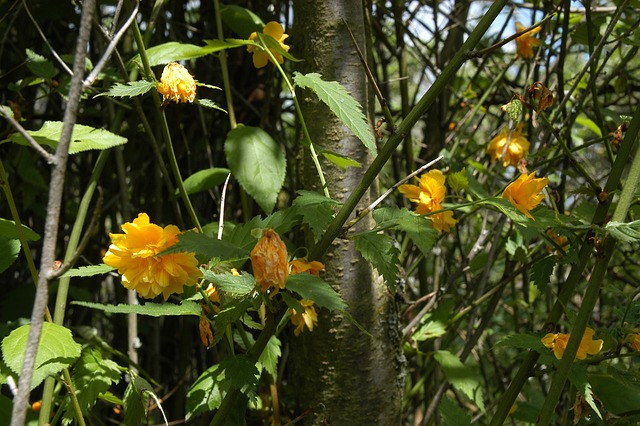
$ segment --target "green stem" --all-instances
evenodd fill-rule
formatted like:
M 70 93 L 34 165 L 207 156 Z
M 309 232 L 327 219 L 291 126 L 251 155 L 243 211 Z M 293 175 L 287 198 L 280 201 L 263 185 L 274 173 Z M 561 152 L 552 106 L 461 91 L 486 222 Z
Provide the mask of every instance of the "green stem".
M 219 54 L 223 83 L 223 87 L 229 120 L 231 129 L 237 128 L 237 125 L 233 103 L 231 88 L 227 64 L 227 57 L 226 50 L 222 50 Z M 214 6 L 215 16 L 218 38 L 220 41 L 224 41 L 224 33 L 222 23 L 219 0 L 213 0 Z
M 578 260 L 571 270 L 547 319 L 546 324 L 556 324 L 561 319 L 564 309 L 570 299 L 574 294 L 575 289 L 582 280 L 582 274 L 591 256 L 593 244 L 588 234 L 584 239 L 578 256 Z M 503 424 L 513 403 L 531 374 L 539 356 L 537 352 L 531 350 L 521 364 L 517 373 L 502 398 L 491 421 L 490 426 L 498 426 Z M 613 193 L 618 187 L 622 174 L 635 146 L 635 142 L 640 131 L 640 104 L 636 109 L 632 121 L 621 145 L 604 189 L 606 193 Z M 609 200 L 598 204 L 591 223 L 597 225 L 602 225 L 605 219 L 611 204 Z
M 165 142 L 169 163 L 181 197 L 193 224 L 200 233 L 202 229 L 192 204 L 186 191 L 174 150 L 168 124 L 159 94 L 156 90 L 150 90 L 155 105 L 162 135 Z M 146 52 L 145 46 L 137 21 L 132 26 L 135 39 L 146 76 L 149 81 L 153 81 L 154 77 Z
M 431 106 L 454 77 L 459 69 L 469 57 L 469 52 L 479 43 L 483 36 L 505 5 L 508 0 L 497 0 L 492 4 L 473 31 L 430 88 L 398 126 L 396 133 L 391 135 L 365 173 L 361 181 L 355 188 L 325 232 L 320 240 L 310 253 L 310 260 L 319 259 L 340 233 L 342 228 L 362 197 L 376 178 L 386 163 L 391 157 L 400 143 L 404 140 L 415 124 Z
M 282 76 L 286 85 L 292 96 L 294 103 L 296 112 L 303 132 L 304 138 L 309 149 L 311 157 L 317 171 L 319 178 L 325 197 L 331 198 L 327 186 L 325 177 L 312 141 L 300 106 L 296 95 L 294 86 L 292 85 L 284 71 L 277 60 L 260 35 L 259 34 L 258 38 L 264 51 L 268 54 L 272 62 L 276 67 Z

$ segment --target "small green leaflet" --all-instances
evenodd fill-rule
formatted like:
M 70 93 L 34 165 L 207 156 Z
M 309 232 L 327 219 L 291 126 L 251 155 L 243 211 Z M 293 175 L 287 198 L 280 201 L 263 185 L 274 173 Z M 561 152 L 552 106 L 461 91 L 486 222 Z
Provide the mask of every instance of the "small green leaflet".
M 299 294 L 303 299 L 312 300 L 317 306 L 333 310 L 344 311 L 347 306 L 338 293 L 327 283 L 317 276 L 306 273 L 299 273 L 301 274 L 290 275 L 286 283 L 285 288 Z
M 545 292 L 548 286 L 549 279 L 553 272 L 556 263 L 556 259 L 552 256 L 548 256 L 534 263 L 531 268 L 530 280 L 537 287 L 540 292 Z
M 481 411 L 485 411 L 483 396 L 483 389 L 478 379 L 479 374 L 463 364 L 457 356 L 447 351 L 434 351 L 434 357 L 444 372 L 449 383 L 456 389 L 461 392 L 471 400 Z
M 196 172 L 184 180 L 184 186 L 188 194 L 191 194 L 211 189 L 223 184 L 230 171 L 225 168 L 208 168 Z M 178 195 L 178 189 L 176 189 L 176 195 Z
M 242 38 L 248 38 L 252 32 L 262 31 L 265 25 L 262 19 L 248 9 L 239 6 L 231 5 L 221 5 L 221 16 L 224 24 L 228 26 Z
M 444 425 L 451 426 L 471 426 L 471 418 L 458 404 L 448 397 L 443 397 L 438 407 L 438 411 L 439 411 Z
M 104 274 L 115 270 L 115 268 L 105 264 L 95 265 L 85 266 L 68 270 L 68 271 L 61 276 L 61 278 L 76 277 L 87 277 L 91 276 Z
M 102 150 L 125 144 L 127 139 L 103 129 L 97 129 L 86 125 L 76 124 L 74 127 L 68 154 L 74 154 L 88 150 Z M 63 122 L 53 121 L 46 121 L 39 131 L 27 131 L 37 143 L 55 150 L 59 142 L 63 126 Z M 29 144 L 25 138 L 17 132 L 10 135 L 9 140 L 22 145 L 29 146 Z
M 0 235 L 5 238 L 10 239 L 19 239 L 18 229 L 14 221 L 0 218 Z M 40 236 L 34 231 L 22 223 L 21 228 L 22 233 L 27 240 L 32 241 L 36 241 L 40 239 Z
M 189 315 L 200 316 L 202 312 L 201 307 L 195 302 L 187 300 L 183 300 L 181 304 L 165 303 L 161 304 L 155 303 L 146 303 L 143 305 L 130 305 L 124 304 L 114 305 L 77 301 L 70 302 L 75 305 L 103 311 L 107 313 L 125 314 L 132 313 L 156 317 L 165 316 L 176 316 Z
M 397 207 L 384 207 L 373 210 L 373 216 L 377 224 L 377 229 L 383 230 L 390 229 L 403 231 L 425 255 L 429 255 L 437 239 L 438 233 L 432 226 L 429 219 L 421 215 L 416 214 L 405 208 L 400 209 Z
M 123 97 L 133 97 L 142 95 L 146 93 L 150 90 L 156 87 L 156 83 L 144 80 L 139 80 L 137 81 L 129 82 L 125 84 L 120 83 L 116 83 L 112 86 L 106 92 L 96 95 L 96 97 L 100 96 Z
M 249 257 L 249 251 L 243 249 L 225 240 L 219 240 L 210 236 L 193 231 L 186 231 L 178 236 L 178 243 L 161 252 L 160 255 L 183 252 L 189 252 L 204 256 L 210 259 L 215 257 L 224 260 L 230 260 L 245 259 Z
M 244 296 L 250 293 L 255 287 L 255 280 L 253 276 L 247 273 L 239 276 L 236 276 L 229 273 L 217 274 L 210 271 L 205 271 L 203 277 L 203 278 L 219 287 L 223 292 L 236 296 Z
M 267 345 L 260 356 L 258 361 L 260 366 L 264 368 L 273 378 L 277 378 L 277 363 L 278 359 L 281 355 L 281 343 L 279 339 L 273 334 L 267 344 Z
M 355 238 L 356 249 L 361 253 L 363 257 L 373 265 L 384 278 L 392 294 L 395 293 L 395 289 L 398 270 L 398 258 L 399 250 L 395 245 L 395 239 L 385 234 L 381 234 L 376 232 L 370 232 L 357 235 Z
M 232 47 L 236 47 L 239 45 L 217 40 L 210 44 L 207 40 L 207 46 L 199 46 L 191 44 L 174 42 L 168 42 L 149 48 L 146 51 L 150 66 L 154 66 L 180 61 L 194 59 Z M 128 66 L 135 64 L 141 67 L 140 55 L 137 55 L 129 61 Z
M 186 400 L 186 407 L 187 411 L 186 416 L 187 421 L 199 414 L 217 409 L 220 405 L 225 394 L 228 389 L 228 383 L 225 382 L 225 374 L 224 370 L 219 364 L 215 364 L 203 372 L 193 384 L 187 393 Z
M 361 106 L 358 101 L 353 98 L 342 85 L 335 81 L 327 82 L 322 80 L 322 76 L 317 73 L 311 73 L 304 75 L 294 71 L 294 81 L 299 87 L 309 89 L 315 92 L 320 100 L 326 104 L 337 117 L 341 119 L 346 126 L 358 137 L 374 156 L 377 154 L 375 140 L 370 126 Z
M 39 385 L 47 377 L 58 373 L 73 364 L 80 357 L 81 345 L 75 342 L 69 329 L 56 324 L 45 322 L 42 326 L 41 336 L 36 357 L 31 387 L 32 390 Z M 12 331 L 2 342 L 2 355 L 7 366 L 17 375 L 21 373 L 30 326 L 28 323 Z
M 636 220 L 628 223 L 624 223 L 613 221 L 608 222 L 605 227 L 605 231 L 609 233 L 612 236 L 620 241 L 630 243 L 638 242 L 640 239 L 640 220 Z
M 303 222 L 307 224 L 312 231 L 314 239 L 317 242 L 326 230 L 335 215 L 337 209 L 340 205 L 340 203 L 321 194 L 313 191 L 299 190 L 298 193 L 299 196 L 294 199 L 293 205 L 303 217 Z

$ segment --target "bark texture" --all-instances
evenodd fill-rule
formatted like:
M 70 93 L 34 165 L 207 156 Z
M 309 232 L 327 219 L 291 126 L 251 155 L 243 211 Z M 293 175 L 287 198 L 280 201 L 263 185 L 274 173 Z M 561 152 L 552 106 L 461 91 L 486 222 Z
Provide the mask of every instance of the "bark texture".
M 322 259 L 326 266 L 325 279 L 337 288 L 349 307 L 349 312 L 372 336 L 367 335 L 343 317 L 320 311 L 319 326 L 311 333 L 304 333 L 292 342 L 294 373 L 292 379 L 295 383 L 300 411 L 309 410 L 312 414 L 305 418 L 305 424 L 322 425 L 400 425 L 402 393 L 404 382 L 404 360 L 401 350 L 397 316 L 393 299 L 387 292 L 384 282 L 356 250 L 353 241 L 337 239 Z M 347 25 L 354 34 L 361 50 L 365 51 L 367 30 L 363 3 L 351 0 L 296 0 L 294 4 L 295 17 L 293 34 L 294 52 L 304 52 L 304 61 L 298 66 L 300 73 L 319 72 L 325 81 L 338 81 L 362 104 L 365 112 L 369 111 L 370 95 L 366 76 L 348 32 Z M 298 91 L 303 111 L 314 144 L 357 160 L 363 167 L 344 170 L 322 161 L 331 197 L 343 201 L 360 180 L 371 158 L 362 144 L 310 91 Z M 305 157 L 300 173 L 306 188 L 319 190 L 316 172 L 309 159 Z M 371 222 L 363 219 L 358 225 L 360 230 L 370 228 Z M 371 200 L 367 199 L 361 201 L 361 207 L 366 207 Z

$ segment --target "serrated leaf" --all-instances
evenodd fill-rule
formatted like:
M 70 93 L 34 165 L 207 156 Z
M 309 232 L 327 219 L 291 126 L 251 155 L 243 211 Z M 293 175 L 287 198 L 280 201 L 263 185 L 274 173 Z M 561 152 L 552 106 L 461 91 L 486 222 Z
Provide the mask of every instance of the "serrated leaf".
M 315 92 L 320 100 L 328 106 L 331 110 L 361 141 L 369 150 L 374 157 L 377 153 L 375 139 L 371 128 L 360 104 L 347 91 L 344 87 L 337 82 L 333 81 L 328 82 L 323 80 L 321 75 L 317 73 L 311 73 L 304 75 L 294 71 L 294 81 L 299 87 L 309 89 Z
M 219 258 L 223 260 L 228 260 L 245 259 L 249 257 L 249 251 L 243 249 L 225 240 L 219 240 L 210 236 L 193 231 L 186 231 L 178 236 L 178 243 L 161 252 L 160 255 L 183 252 L 188 252 L 203 256 L 207 258 Z
M 506 111 L 513 122 L 517 124 L 520 120 L 520 116 L 522 112 L 523 108 L 522 102 L 518 98 L 513 99 L 507 104 L 503 107 Z
M 579 365 L 573 364 L 570 370 L 568 377 L 572 385 L 576 387 L 596 415 L 602 420 L 603 418 L 595 401 L 591 385 L 588 381 L 586 367 L 583 365 Z
M 188 194 L 191 194 L 211 189 L 224 183 L 229 173 L 229 170 L 225 168 L 209 168 L 196 172 L 184 180 L 184 186 Z M 178 190 L 176 190 L 176 195 L 178 194 Z
M 529 350 L 530 349 L 535 350 L 540 353 L 545 353 L 549 351 L 542 343 L 540 337 L 535 335 L 529 334 L 511 334 L 513 335 L 508 335 L 499 340 L 494 346 L 494 349 L 505 347 L 510 347 Z
M 111 360 L 103 358 L 101 351 L 94 347 L 87 347 L 82 353 L 80 361 L 74 369 L 72 379 L 75 386 L 75 392 L 81 409 L 84 414 L 89 414 L 92 407 L 94 406 L 99 395 L 107 391 L 113 384 L 117 384 L 121 378 L 121 373 L 118 364 Z M 75 413 L 67 398 L 65 409 L 65 413 L 63 419 L 64 424 L 70 424 L 75 418 Z
M 231 47 L 237 47 L 237 45 L 216 40 L 216 45 L 199 46 L 187 43 L 171 42 L 165 43 L 146 49 L 146 51 L 150 66 L 154 66 L 198 58 Z M 128 65 L 135 64 L 141 67 L 142 63 L 138 54 L 130 60 Z
M 426 314 L 421 321 L 420 325 L 416 331 L 410 336 L 417 341 L 423 341 L 438 337 L 445 334 L 447 325 L 454 311 L 454 301 L 451 299 L 444 299 L 437 307 L 434 311 Z
M 195 381 L 187 393 L 186 410 L 186 420 L 188 421 L 198 414 L 215 410 L 219 407 L 228 388 L 223 384 L 225 376 L 224 368 L 223 370 L 218 363 L 205 370 Z
M 86 277 L 104 274 L 115 270 L 116 268 L 110 266 L 105 264 L 101 264 L 97 265 L 83 266 L 82 267 L 71 269 L 64 273 L 61 277 Z
M 0 235 L 5 238 L 10 239 L 19 239 L 18 229 L 14 221 L 0 218 Z M 28 227 L 23 224 L 21 226 L 23 237 L 30 241 L 36 241 L 40 239 L 40 235 Z
M 215 284 L 223 291 L 237 297 L 240 296 L 244 296 L 250 293 L 255 287 L 255 280 L 253 276 L 247 273 L 243 273 L 241 276 L 236 276 L 229 273 L 219 274 L 214 273 L 211 271 L 205 271 L 203 278 Z
M 466 167 L 456 172 L 449 174 L 446 179 L 448 184 L 455 192 L 459 194 L 463 190 L 467 189 L 469 186 L 469 180 L 467 174 Z
M 625 223 L 615 221 L 611 221 L 607 223 L 604 229 L 607 233 L 620 241 L 630 243 L 638 242 L 640 239 L 640 220 L 636 220 L 631 222 Z
M 270 339 L 258 360 L 260 364 L 274 379 L 277 378 L 277 365 L 278 359 L 281 355 L 281 343 L 279 339 L 274 335 Z
M 449 426 L 471 426 L 471 417 L 456 403 L 448 397 L 443 397 L 438 407 L 443 424 Z
M 312 300 L 318 306 L 332 310 L 339 310 L 344 311 L 347 306 L 338 293 L 327 283 L 319 277 L 306 273 L 290 275 L 285 285 L 285 289 L 295 292 L 304 299 Z
M 220 341 L 224 335 L 224 330 L 230 325 L 241 319 L 245 315 L 247 310 L 251 307 L 252 302 L 248 297 L 244 297 L 237 299 L 226 299 L 221 311 L 215 315 L 215 323 L 217 332 L 214 335 L 214 345 Z
M 265 34 L 261 32 L 257 32 L 257 37 L 260 43 L 255 43 L 259 45 L 264 44 L 271 51 L 281 55 L 285 58 L 294 62 L 298 62 L 302 61 L 293 56 L 286 50 L 282 46 L 279 41 L 275 40 L 271 35 Z
M 26 49 L 27 61 L 27 68 L 35 75 L 44 79 L 51 80 L 58 72 L 53 63 L 49 61 L 44 57 L 36 53 L 29 49 Z
M 231 130 L 227 136 L 224 146 L 227 162 L 232 173 L 247 193 L 253 197 L 265 213 L 271 213 L 276 203 L 278 194 L 283 185 L 286 171 L 286 160 L 283 149 L 272 139 L 270 135 L 260 128 L 248 126 L 240 126 Z
M 347 169 L 348 167 L 352 167 L 361 168 L 362 166 L 360 163 L 347 157 L 337 153 L 325 150 L 320 150 L 320 153 L 328 160 L 337 166 L 343 169 Z
M 46 377 L 54 375 L 73 364 L 79 358 L 82 346 L 75 342 L 69 329 L 56 324 L 45 322 L 42 326 L 42 330 L 34 367 L 31 389 L 37 387 Z M 28 323 L 12 331 L 2 342 L 2 353 L 5 364 L 17 375 L 21 373 L 30 326 Z
M 225 377 L 231 387 L 232 388 L 241 390 L 245 394 L 250 395 L 254 392 L 257 385 L 260 374 L 254 362 L 245 354 L 227 357 L 219 364 L 225 370 Z
M 395 245 L 395 240 L 391 237 L 382 233 L 370 232 L 357 235 L 355 238 L 355 245 L 357 250 L 361 253 L 364 258 L 372 264 L 384 278 L 392 293 L 395 293 L 395 288 L 398 270 L 398 258 L 399 250 Z
M 112 86 L 106 92 L 96 95 L 96 97 L 100 96 L 123 97 L 133 97 L 142 95 L 146 93 L 150 90 L 156 88 L 156 83 L 144 80 L 139 80 L 137 81 L 129 82 L 125 84 L 120 83 L 116 83 Z
M 147 416 L 147 411 L 149 395 L 154 392 L 152 386 L 144 379 L 138 376 L 135 372 L 130 370 L 129 374 L 131 378 L 124 394 L 124 424 L 130 425 L 139 424 L 143 424 Z
M 103 129 L 97 129 L 86 125 L 76 124 L 74 127 L 68 154 L 74 154 L 89 150 L 105 150 L 116 146 L 125 144 L 127 139 Z M 46 121 L 40 129 L 36 131 L 27 131 L 38 144 L 51 148 L 55 150 L 58 144 L 62 131 L 63 123 L 56 121 Z M 9 136 L 9 140 L 22 145 L 29 146 L 29 144 L 21 134 L 17 133 L 13 133 Z
M 332 220 L 340 203 L 321 194 L 313 191 L 299 190 L 298 195 L 293 201 L 293 205 L 303 217 L 303 222 L 309 226 L 313 234 L 314 241 L 318 242 Z
M 19 255 L 21 247 L 20 241 L 16 239 L 11 239 L 0 236 L 0 273 L 1 273 L 10 267 Z
M 485 410 L 483 398 L 483 389 L 478 379 L 479 374 L 463 364 L 457 356 L 447 351 L 442 350 L 434 352 L 434 357 L 444 372 L 447 380 L 453 387 L 465 395 L 479 407 L 481 411 Z
M 213 101 L 209 99 L 200 98 L 196 98 L 194 102 L 195 103 L 199 105 L 207 108 L 216 109 L 225 113 L 227 113 L 228 112 Z
M 374 210 L 373 215 L 379 229 L 396 229 L 404 232 L 425 255 L 428 255 L 435 244 L 439 233 L 432 227 L 430 220 L 405 208 L 400 209 L 397 207 L 385 207 Z
M 549 278 L 552 274 L 556 263 L 556 260 L 552 257 L 546 257 L 532 264 L 530 278 L 531 282 L 537 286 L 540 292 L 545 292 L 548 286 L 549 282 Z
M 166 303 L 162 304 L 152 303 L 146 303 L 143 305 L 133 305 L 121 304 L 115 305 L 78 301 L 72 301 L 71 304 L 81 306 L 92 309 L 100 310 L 107 313 L 124 314 L 135 313 L 141 315 L 145 315 L 154 317 L 191 315 L 200 316 L 202 312 L 201 306 L 194 302 L 187 300 L 183 300 L 180 304 Z

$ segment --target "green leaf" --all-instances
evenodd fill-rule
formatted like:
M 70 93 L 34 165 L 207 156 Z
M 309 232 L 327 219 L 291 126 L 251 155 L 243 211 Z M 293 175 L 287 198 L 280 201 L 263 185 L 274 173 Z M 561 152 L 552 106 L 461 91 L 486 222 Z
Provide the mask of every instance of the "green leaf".
M 81 358 L 73 372 L 72 379 L 75 386 L 75 392 L 80 406 L 84 414 L 89 414 L 91 409 L 95 404 L 100 394 L 104 393 L 110 388 L 112 384 L 117 384 L 121 378 L 121 373 L 118 364 L 111 360 L 107 359 L 103 359 L 102 352 L 98 349 L 94 347 L 88 347 L 83 350 Z M 65 405 L 65 412 L 63 420 L 64 424 L 71 424 L 75 417 L 75 413 L 68 398 Z
M 349 167 L 361 168 L 362 166 L 360 163 L 347 157 L 337 153 L 325 150 L 319 150 L 322 155 L 328 160 L 339 167 L 343 169 L 343 170 Z
M 225 113 L 227 113 L 228 112 L 213 101 L 209 99 L 199 98 L 194 99 L 194 103 L 207 108 L 216 109 Z
M 445 334 L 447 325 L 454 311 L 454 303 L 452 299 L 446 299 L 438 305 L 438 307 L 432 312 L 425 315 L 421 321 L 419 328 L 410 336 L 417 341 L 426 341 L 441 336 Z
M 398 258 L 399 250 L 395 244 L 395 239 L 387 235 L 374 232 L 358 234 L 355 238 L 355 245 L 357 250 L 361 253 L 363 257 L 373 265 L 384 278 L 392 293 L 395 293 L 395 288 L 398 270 Z
M 271 337 L 262 353 L 259 358 L 259 363 L 274 379 L 277 378 L 277 365 L 278 359 L 281 355 L 281 342 L 275 335 Z
M 449 174 L 446 179 L 449 186 L 458 194 L 463 190 L 467 189 L 469 186 L 469 180 L 467 174 L 466 167 L 457 172 Z
M 243 318 L 247 311 L 252 306 L 252 302 L 248 297 L 243 297 L 238 299 L 226 299 L 221 311 L 215 315 L 216 332 L 214 335 L 214 345 L 220 341 L 224 335 L 224 330 L 226 330 L 228 326 Z
M 438 406 L 441 417 L 442 423 L 448 426 L 471 426 L 471 417 L 456 403 L 450 397 L 444 397 Z
M 494 349 L 505 347 L 510 347 L 529 350 L 531 349 L 541 353 L 547 353 L 550 351 L 542 344 L 540 336 L 529 334 L 514 334 L 505 336 L 494 345 Z
M 229 386 L 224 383 L 225 375 L 224 369 L 217 364 L 210 367 L 203 372 L 193 384 L 187 393 L 186 410 L 186 420 L 188 421 L 197 415 L 205 412 L 209 412 L 218 409 Z
M 125 84 L 120 83 L 116 83 L 110 87 L 108 91 L 96 95 L 96 97 L 100 96 L 123 97 L 133 97 L 142 95 L 146 93 L 150 90 L 156 88 L 156 83 L 144 80 L 139 80 L 137 81 L 129 82 Z
M 607 223 L 604 229 L 610 235 L 620 241 L 630 243 L 638 242 L 640 239 L 640 220 L 636 220 L 628 223 L 623 223 L 615 221 L 611 221 Z
M 147 411 L 149 395 L 153 393 L 153 388 L 146 380 L 140 377 L 131 369 L 129 373 L 131 379 L 125 391 L 123 400 L 124 404 L 124 424 L 131 425 L 144 424 L 144 420 L 147 416 Z
M 71 269 L 64 273 L 61 277 L 86 277 L 104 274 L 115 270 L 116 268 L 110 266 L 105 264 L 95 265 L 85 266 L 77 268 Z
M 12 265 L 19 255 L 21 247 L 21 244 L 19 240 L 6 238 L 4 236 L 0 236 L 0 273 L 4 272 L 7 269 Z
M 180 304 L 166 303 L 162 304 L 152 303 L 146 303 L 143 305 L 133 305 L 121 304 L 115 305 L 76 301 L 72 301 L 71 304 L 81 306 L 92 309 L 100 310 L 107 313 L 123 314 L 134 313 L 141 315 L 153 316 L 154 317 L 191 315 L 200 316 L 202 312 L 201 308 L 197 303 L 187 300 L 183 300 Z
M 248 9 L 239 6 L 231 5 L 225 5 L 221 7 L 221 17 L 224 24 L 225 24 L 241 37 L 247 39 L 252 32 L 262 31 L 265 25 L 261 18 Z
M 211 189 L 224 183 L 229 173 L 229 170 L 225 168 L 211 168 L 207 169 L 201 170 L 193 174 L 184 180 L 184 186 L 188 194 L 191 194 Z M 176 196 L 180 193 L 176 190 Z
M 430 220 L 405 208 L 400 209 L 397 207 L 386 207 L 373 210 L 373 216 L 377 224 L 377 228 L 382 230 L 389 229 L 399 230 L 406 233 L 407 235 L 421 251 L 424 255 L 429 255 L 438 237 L 438 233 L 432 226 Z
M 239 126 L 229 132 L 224 147 L 227 160 L 232 173 L 242 186 L 245 191 L 254 198 L 263 211 L 268 214 L 272 211 L 276 203 L 278 194 L 284 182 L 286 167 L 286 160 L 282 148 L 272 139 L 270 135 L 260 128 L 247 126 Z
M 555 258 L 551 256 L 548 256 L 536 262 L 532 265 L 531 270 L 530 281 L 537 286 L 540 292 L 545 292 L 547 288 L 549 283 L 549 279 L 553 272 L 556 262 Z
M 522 112 L 523 108 L 522 102 L 518 98 L 512 100 L 506 104 L 506 111 L 512 121 L 516 124 L 520 121 L 520 116 Z
M 444 372 L 447 379 L 452 386 L 466 396 L 478 406 L 482 412 L 485 410 L 483 399 L 483 389 L 478 379 L 479 374 L 463 364 L 457 356 L 447 351 L 442 350 L 434 352 L 434 357 Z
M 315 92 L 320 100 L 325 103 L 338 118 L 355 134 L 375 157 L 376 151 L 375 139 L 371 128 L 360 104 L 348 93 L 346 89 L 337 82 L 333 81 L 329 82 L 323 81 L 321 75 L 317 73 L 311 73 L 304 75 L 294 71 L 294 80 L 296 84 L 302 88 L 306 88 Z
M 575 386 L 582 395 L 585 401 L 588 403 L 592 410 L 602 420 L 603 418 L 594 399 L 592 388 L 587 378 L 587 373 L 585 365 L 575 364 L 571 366 L 568 377 L 572 385 Z
M 283 47 L 279 42 L 269 35 L 265 34 L 261 32 L 257 32 L 257 37 L 260 43 L 255 43 L 260 47 L 262 43 L 271 51 L 281 55 L 285 58 L 294 62 L 298 62 L 302 61 L 293 56 L 286 50 Z
M 230 293 L 236 297 L 248 295 L 255 287 L 255 280 L 253 276 L 247 273 L 245 273 L 239 276 L 235 276 L 229 273 L 217 274 L 210 271 L 205 271 L 203 277 L 208 281 L 213 283 L 226 293 Z
M 183 252 L 189 252 L 209 258 L 218 258 L 225 260 L 245 259 L 249 257 L 249 251 L 243 249 L 225 240 L 219 240 L 210 236 L 193 231 L 186 231 L 178 236 L 179 242 L 165 250 L 160 255 Z
M 161 65 L 170 63 L 198 58 L 227 48 L 236 46 L 228 43 L 222 42 L 216 45 L 199 46 L 191 44 L 175 42 L 168 42 L 147 49 L 146 51 L 150 66 Z M 142 67 L 140 56 L 138 54 L 129 61 L 128 65 L 136 64 L 137 66 Z
M 10 239 L 19 239 L 18 229 L 14 221 L 0 218 L 0 235 L 5 238 Z M 40 235 L 28 227 L 23 224 L 21 226 L 23 235 L 27 240 L 32 241 L 36 241 L 40 239 Z
M 244 394 L 251 395 L 255 392 L 260 374 L 254 362 L 245 354 L 227 357 L 219 364 L 225 370 L 225 377 L 232 389 L 240 389 Z
M 51 80 L 58 72 L 53 63 L 49 61 L 45 58 L 29 49 L 26 49 L 27 61 L 27 68 L 35 75 L 44 79 Z
M 338 310 L 343 311 L 348 307 L 342 299 L 340 295 L 327 283 L 319 277 L 306 273 L 299 274 L 291 275 L 290 274 L 284 289 L 292 291 L 300 295 L 302 299 L 312 300 L 318 306 L 332 310 Z
M 73 364 L 81 354 L 81 345 L 75 342 L 69 329 L 56 324 L 45 322 L 43 325 L 34 367 L 31 389 L 37 387 L 46 377 L 54 375 Z M 28 323 L 12 331 L 2 342 L 2 351 L 4 362 L 15 374 L 20 374 L 22 368 L 30 326 Z
M 74 127 L 68 154 L 74 154 L 88 150 L 102 150 L 125 144 L 127 139 L 103 129 L 98 129 L 84 125 L 76 124 Z M 58 144 L 62 131 L 63 123 L 56 121 L 46 121 L 39 131 L 27 131 L 38 144 L 51 148 L 55 150 Z M 18 133 L 14 133 L 10 135 L 9 140 L 22 145 L 29 146 L 29 144 L 23 136 Z
M 309 226 L 314 236 L 314 241 L 318 241 L 321 237 L 334 217 L 337 209 L 340 205 L 340 203 L 321 194 L 313 191 L 299 190 L 298 195 L 292 203 L 296 207 L 303 218 L 303 222 Z
M 576 118 L 575 122 L 585 127 L 595 134 L 599 137 L 602 137 L 602 133 L 600 129 L 596 123 L 594 121 L 587 117 L 587 115 L 583 113 L 580 113 Z

